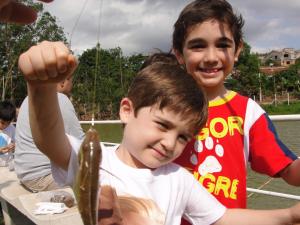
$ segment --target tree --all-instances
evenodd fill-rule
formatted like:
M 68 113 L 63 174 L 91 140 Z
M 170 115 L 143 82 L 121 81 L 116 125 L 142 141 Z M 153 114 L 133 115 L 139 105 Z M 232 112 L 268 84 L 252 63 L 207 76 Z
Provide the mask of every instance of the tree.
M 0 77 L 2 90 L 1 99 L 10 99 L 15 101 L 16 105 L 20 104 L 26 95 L 26 85 L 24 79 L 20 79 L 22 76 L 18 70 L 17 63 L 19 55 L 33 45 L 44 40 L 55 41 L 62 41 L 66 42 L 66 38 L 62 28 L 57 25 L 56 17 L 51 16 L 50 12 L 44 12 L 42 3 L 35 3 L 31 0 L 25 0 L 24 2 L 33 7 L 39 12 L 39 16 L 37 20 L 34 24 L 24 26 L 11 24 L 0 24 L 0 59 L 1 63 L 0 68 Z
M 128 57 L 123 56 L 122 50 L 119 47 L 107 50 L 103 49 L 100 49 L 100 45 L 93 48 L 85 50 L 79 58 L 80 63 L 74 75 L 73 98 L 76 106 L 79 113 L 85 115 L 90 115 L 94 113 L 96 119 L 111 119 L 118 118 L 119 103 L 121 99 L 125 94 L 132 79 L 139 69 L 144 59 L 143 55 L 135 55 Z
M 245 42 L 244 45 L 243 49 L 241 53 L 238 61 L 235 66 L 235 69 L 232 75 L 227 81 L 227 86 L 228 86 L 234 90 L 244 95 L 251 97 L 254 95 L 258 95 L 259 91 L 259 80 L 258 76 L 259 72 L 259 59 L 257 55 L 252 53 L 251 54 L 251 49 L 250 45 Z

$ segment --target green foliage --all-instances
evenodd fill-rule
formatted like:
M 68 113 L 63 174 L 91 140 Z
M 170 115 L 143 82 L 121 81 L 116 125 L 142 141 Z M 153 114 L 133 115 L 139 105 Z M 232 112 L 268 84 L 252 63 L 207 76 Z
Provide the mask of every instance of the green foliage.
M 0 51 L 0 77 L 2 94 L 1 92 L 1 99 L 10 99 L 15 101 L 16 105 L 20 104 L 26 95 L 26 84 L 19 71 L 17 65 L 19 55 L 33 45 L 44 40 L 57 41 L 66 41 L 65 35 L 62 28 L 57 25 L 56 18 L 52 16 L 47 12 L 43 12 L 43 5 L 40 3 L 35 3 L 31 0 L 23 1 L 33 7 L 39 12 L 39 16 L 36 22 L 30 25 L 25 26 L 10 24 L 0 24 L 0 44 L 1 42 Z
M 83 52 L 79 59 L 80 63 L 78 69 L 76 70 L 74 79 L 73 96 L 80 114 L 85 115 L 95 112 L 95 118 L 100 119 L 109 119 L 118 118 L 119 101 L 125 96 L 132 79 L 139 69 L 145 57 L 140 54 L 127 57 L 123 56 L 121 48 L 117 48 L 106 50 L 104 49 L 96 50 L 100 48 L 96 46 L 95 48 L 89 49 Z
M 244 46 L 244 47 L 241 53 L 238 61 L 236 65 L 235 64 L 235 69 L 232 75 L 232 77 L 227 80 L 227 87 L 236 91 L 244 95 L 251 96 L 256 95 L 259 91 L 259 59 L 257 55 L 252 53 L 251 52 L 251 47 L 245 41 Z

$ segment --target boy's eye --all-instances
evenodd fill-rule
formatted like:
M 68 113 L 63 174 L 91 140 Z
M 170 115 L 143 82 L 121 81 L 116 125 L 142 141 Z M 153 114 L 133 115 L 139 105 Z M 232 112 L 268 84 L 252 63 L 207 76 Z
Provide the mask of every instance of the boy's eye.
M 157 124 L 159 128 L 164 130 L 168 129 L 168 125 L 162 122 L 158 121 L 156 121 L 156 125 Z
M 179 141 L 184 144 L 185 144 L 191 140 L 191 138 L 185 135 L 179 135 Z
M 232 46 L 230 44 L 226 43 L 220 43 L 216 46 L 219 48 L 229 48 Z
M 199 44 L 194 44 L 189 47 L 192 49 L 202 49 L 206 47 L 206 45 L 204 44 L 197 43 Z

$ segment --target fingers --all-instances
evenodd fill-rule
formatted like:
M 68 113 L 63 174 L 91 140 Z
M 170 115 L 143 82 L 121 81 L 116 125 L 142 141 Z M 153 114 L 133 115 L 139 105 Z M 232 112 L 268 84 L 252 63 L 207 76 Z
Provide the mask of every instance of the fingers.
M 66 77 L 71 75 L 77 67 L 77 63 L 76 58 L 72 55 L 67 47 L 61 42 L 52 42 L 44 41 L 37 45 L 32 47 L 27 51 L 20 56 L 19 61 L 19 67 L 25 78 L 28 82 L 35 80 L 35 81 L 54 82 L 58 82 L 63 81 Z

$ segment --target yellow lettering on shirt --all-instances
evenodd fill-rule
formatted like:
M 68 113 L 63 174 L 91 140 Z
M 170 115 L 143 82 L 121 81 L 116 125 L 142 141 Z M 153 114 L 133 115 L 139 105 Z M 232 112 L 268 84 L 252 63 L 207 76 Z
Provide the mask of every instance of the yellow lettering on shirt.
M 242 127 L 243 123 L 243 119 L 241 117 L 235 116 L 231 116 L 229 117 L 228 118 L 229 133 L 231 137 L 232 136 L 234 135 L 234 130 L 237 130 L 242 136 L 244 133 Z
M 219 139 L 224 137 L 228 134 L 233 137 L 235 131 L 236 131 L 242 135 L 244 134 L 243 129 L 243 122 L 244 122 L 242 118 L 238 116 L 230 116 L 227 118 L 227 122 L 224 118 L 213 118 L 207 126 L 202 129 L 196 137 L 197 140 L 202 141 L 200 140 L 205 140 L 207 137 L 211 135 L 212 137 L 217 138 Z M 220 129 L 220 125 L 218 128 L 221 130 L 219 130 L 217 130 L 217 125 L 221 123 L 221 129 Z
M 213 174 L 209 174 L 209 173 L 204 176 L 200 176 L 199 172 L 194 172 L 194 176 L 208 191 L 208 192 L 212 193 L 217 196 L 223 194 L 225 198 L 228 198 L 236 200 L 237 198 L 237 190 L 239 181 L 237 179 L 233 179 L 232 182 L 228 177 L 222 176 L 220 176 L 216 178 Z

